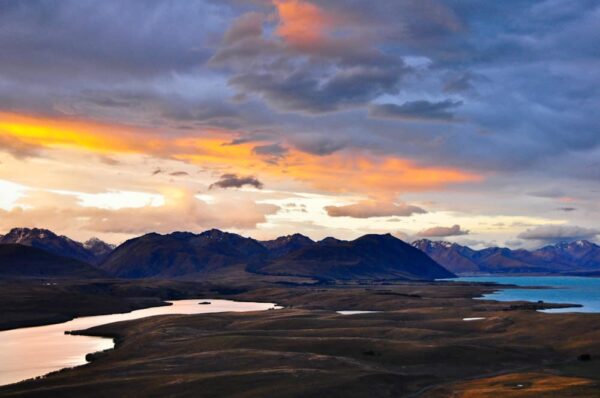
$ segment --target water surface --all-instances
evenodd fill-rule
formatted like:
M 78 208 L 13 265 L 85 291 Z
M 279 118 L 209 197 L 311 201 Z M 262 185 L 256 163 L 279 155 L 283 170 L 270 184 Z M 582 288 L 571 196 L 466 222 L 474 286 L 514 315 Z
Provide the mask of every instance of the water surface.
M 76 318 L 67 322 L 43 326 L 23 328 L 0 332 L 0 385 L 4 385 L 43 375 L 64 368 L 82 365 L 86 363 L 85 356 L 90 353 L 113 348 L 113 339 L 87 336 L 65 335 L 65 331 L 81 330 L 100 325 L 158 315 L 171 314 L 196 314 L 203 313 L 260 311 L 276 307 L 272 303 L 238 302 L 227 300 L 179 300 L 171 302 L 171 306 L 156 307 L 134 311 L 129 313 L 95 316 Z M 200 306 L 199 302 L 211 302 Z
M 364 314 L 379 313 L 382 311 L 374 311 L 356 310 L 343 310 L 341 311 L 337 311 L 338 314 L 345 315 L 353 315 Z
M 576 307 L 544 310 L 544 312 L 554 313 L 575 312 L 600 313 L 600 278 L 563 276 L 523 276 L 519 277 L 507 276 L 479 276 L 477 277 L 464 277 L 452 279 L 454 281 L 485 282 L 493 282 L 501 284 L 509 284 L 526 287 L 549 287 L 545 289 L 502 289 L 496 292 L 484 295 L 483 299 L 488 299 L 500 301 L 528 301 L 533 302 L 542 301 L 550 303 L 560 303 L 579 304 L 583 307 Z

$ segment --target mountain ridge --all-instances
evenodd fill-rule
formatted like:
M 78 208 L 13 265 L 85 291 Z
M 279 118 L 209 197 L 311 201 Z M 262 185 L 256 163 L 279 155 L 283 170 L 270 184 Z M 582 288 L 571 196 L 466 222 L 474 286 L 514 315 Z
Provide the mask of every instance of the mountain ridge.
M 600 270 L 600 246 L 585 240 L 578 240 L 570 242 L 561 242 L 532 250 L 491 247 L 479 250 L 475 250 L 452 242 L 423 239 L 412 242 L 413 246 L 423 251 L 450 270 L 458 274 L 480 274 L 484 273 L 509 274 L 557 274 L 573 272 L 587 272 Z
M 312 277 L 320 280 L 341 279 L 387 279 L 428 280 L 455 276 L 423 253 L 397 238 L 390 235 L 366 235 L 353 241 L 343 241 L 331 238 L 316 242 L 300 234 L 289 235 L 272 240 L 260 242 L 251 238 L 213 229 L 202 233 L 178 232 L 162 235 L 154 233 L 131 239 L 116 248 L 100 266 L 101 269 L 117 277 L 130 278 L 180 278 L 203 277 L 230 272 L 243 272 L 261 275 L 301 277 Z
M 19 227 L 11 229 L 7 234 L 0 236 L 0 244 L 18 244 L 38 248 L 59 256 L 70 258 L 94 265 L 102 261 L 110 252 L 112 246 L 96 238 L 93 238 L 84 243 L 73 240 L 66 236 L 57 234 L 50 230 L 41 228 L 29 228 Z

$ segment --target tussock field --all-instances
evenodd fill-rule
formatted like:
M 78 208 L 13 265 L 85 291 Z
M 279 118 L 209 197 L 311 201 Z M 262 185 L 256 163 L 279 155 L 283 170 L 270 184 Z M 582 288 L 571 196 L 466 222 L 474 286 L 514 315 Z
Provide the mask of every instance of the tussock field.
M 282 287 L 264 286 L 247 287 L 219 296 L 231 299 L 276 302 L 287 308 L 260 312 L 161 316 L 101 326 L 82 332 L 86 334 L 113 337 L 117 343 L 116 349 L 90 356 L 91 364 L 53 374 L 45 378 L 0 388 L 0 396 L 31 397 L 37 396 L 90 397 L 120 396 L 285 397 L 329 396 L 334 397 L 571 397 L 600 397 L 600 314 L 547 314 L 535 312 L 536 306 L 473 300 L 472 297 L 491 290 L 491 286 L 447 283 L 401 283 L 393 284 Z M 337 310 L 377 310 L 378 314 L 340 315 Z M 219 293 L 206 290 L 202 296 L 215 298 Z M 485 318 L 469 322 L 462 318 Z M 583 354 L 589 354 L 589 360 L 580 360 Z

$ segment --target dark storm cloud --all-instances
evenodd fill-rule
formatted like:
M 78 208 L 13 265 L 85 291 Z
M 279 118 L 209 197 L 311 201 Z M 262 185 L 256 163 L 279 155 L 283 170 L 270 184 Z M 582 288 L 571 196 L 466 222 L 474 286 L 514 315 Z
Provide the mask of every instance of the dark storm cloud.
M 230 188 L 240 188 L 247 185 L 252 186 L 258 189 L 262 189 L 264 185 L 256 178 L 252 176 L 239 176 L 236 174 L 223 174 L 218 181 L 210 185 L 208 189 L 212 189 L 216 187 L 225 189 Z
M 449 99 L 437 102 L 433 102 L 422 100 L 405 102 L 401 105 L 391 104 L 371 105 L 369 112 L 369 116 L 377 118 L 392 118 L 411 120 L 434 120 L 449 121 L 454 119 L 454 115 L 453 110 L 461 105 L 462 101 L 456 101 Z

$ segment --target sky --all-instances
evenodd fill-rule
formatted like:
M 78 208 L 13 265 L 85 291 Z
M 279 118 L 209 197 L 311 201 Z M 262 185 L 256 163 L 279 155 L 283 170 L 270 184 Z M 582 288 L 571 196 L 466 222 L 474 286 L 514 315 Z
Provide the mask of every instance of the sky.
M 329 236 L 350 240 L 367 233 L 390 233 L 408 241 L 423 238 L 447 240 L 479 248 L 495 245 L 527 249 L 566 240 L 586 239 L 598 242 L 600 226 L 600 0 L 513 0 L 507 1 L 441 0 L 362 1 L 350 0 L 212 0 L 164 1 L 17 0 L 0 2 L 0 234 L 14 227 L 43 227 L 82 241 L 94 236 L 115 244 L 147 232 L 200 231 L 216 228 L 262 239 L 299 232 L 317 240 Z

